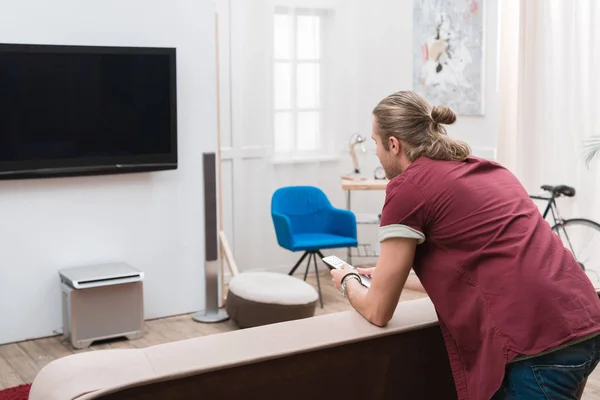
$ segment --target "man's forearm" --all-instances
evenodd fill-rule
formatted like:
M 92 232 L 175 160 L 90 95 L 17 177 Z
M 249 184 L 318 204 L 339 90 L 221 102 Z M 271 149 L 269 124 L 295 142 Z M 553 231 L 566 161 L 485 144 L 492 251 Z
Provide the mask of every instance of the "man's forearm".
M 368 289 L 355 279 L 348 280 L 346 287 L 346 297 L 355 310 L 371 323 L 378 326 L 382 326 L 387 323 L 383 316 L 379 315 L 377 302 L 368 301 Z
M 351 279 L 346 282 L 345 289 L 347 298 L 356 311 L 374 325 L 383 326 L 387 324 L 392 317 L 398 305 L 399 299 L 413 264 L 417 240 L 410 238 L 402 238 L 398 237 L 385 239 L 381 244 L 381 252 L 376 267 L 376 274 L 372 274 L 372 283 L 368 289 L 355 279 Z

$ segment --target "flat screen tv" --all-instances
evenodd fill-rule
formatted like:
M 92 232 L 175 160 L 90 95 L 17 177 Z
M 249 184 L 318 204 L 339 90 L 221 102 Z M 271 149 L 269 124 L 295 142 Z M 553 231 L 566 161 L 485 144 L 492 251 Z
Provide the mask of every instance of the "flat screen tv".
M 14 44 L 0 44 L 0 179 L 13 179 L 167 170 L 177 169 L 176 49 L 170 48 L 74 46 Z

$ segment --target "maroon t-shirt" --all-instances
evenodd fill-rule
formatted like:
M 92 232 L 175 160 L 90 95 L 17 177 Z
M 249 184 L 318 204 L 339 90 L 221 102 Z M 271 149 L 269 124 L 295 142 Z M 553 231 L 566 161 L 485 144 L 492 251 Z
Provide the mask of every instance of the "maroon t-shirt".
M 533 355 L 600 330 L 600 301 L 591 282 L 547 222 L 514 175 L 496 163 L 474 157 L 463 162 L 439 161 L 423 158 L 417 160 L 403 173 L 388 183 L 381 221 L 380 240 L 392 237 L 415 237 L 419 241 L 413 267 L 436 308 L 448 353 L 459 399 L 481 400 L 491 398 L 501 385 L 507 363 L 520 355 Z

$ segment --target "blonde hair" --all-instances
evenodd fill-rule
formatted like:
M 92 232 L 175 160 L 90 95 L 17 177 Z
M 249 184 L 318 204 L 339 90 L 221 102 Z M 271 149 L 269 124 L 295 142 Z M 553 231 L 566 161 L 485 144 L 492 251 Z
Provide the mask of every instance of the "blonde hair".
M 373 113 L 376 118 L 379 129 L 379 134 L 383 140 L 384 149 L 389 150 L 389 138 L 393 136 L 406 145 L 406 156 L 411 162 L 420 157 L 426 157 L 439 160 L 457 160 L 462 161 L 471 155 L 471 150 L 467 143 L 448 137 L 444 124 L 448 125 L 456 122 L 456 115 L 448 106 L 432 106 L 420 95 L 412 91 L 399 91 L 385 98 L 375 108 Z

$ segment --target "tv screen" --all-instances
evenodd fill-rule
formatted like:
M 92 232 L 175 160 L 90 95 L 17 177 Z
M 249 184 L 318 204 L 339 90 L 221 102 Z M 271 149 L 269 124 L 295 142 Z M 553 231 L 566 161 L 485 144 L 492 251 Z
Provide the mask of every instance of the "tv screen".
M 0 179 L 32 177 L 130 172 L 175 169 L 177 165 L 176 83 L 176 51 L 170 48 L 109 47 L 0 44 Z

